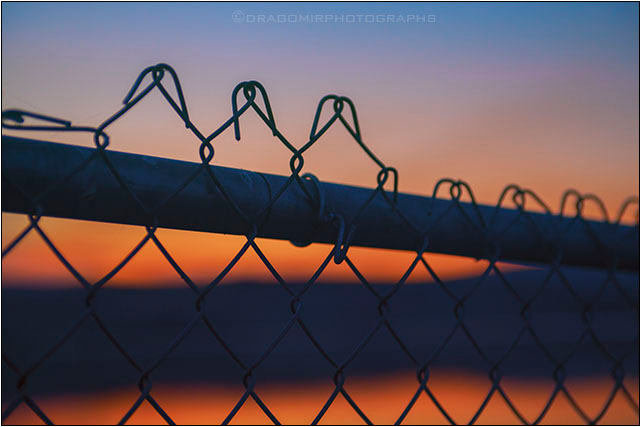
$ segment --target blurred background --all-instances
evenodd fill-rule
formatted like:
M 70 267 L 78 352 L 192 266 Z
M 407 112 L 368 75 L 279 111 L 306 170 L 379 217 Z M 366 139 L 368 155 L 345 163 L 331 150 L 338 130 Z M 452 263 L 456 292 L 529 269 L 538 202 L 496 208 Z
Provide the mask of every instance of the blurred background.
M 207 3 L 2 3 L 2 108 L 22 109 L 95 126 L 117 110 L 142 68 L 162 62 L 172 65 L 180 78 L 192 121 L 206 133 L 231 117 L 231 91 L 240 81 L 257 80 L 266 88 L 279 130 L 298 148 L 307 142 L 317 103 L 329 93 L 348 96 L 356 105 L 364 142 L 388 165 L 400 170 L 399 191 L 429 196 L 440 177 L 467 180 L 480 204 L 496 204 L 503 188 L 511 182 L 533 190 L 557 213 L 564 190 L 571 188 L 601 196 L 612 219 L 624 199 L 639 192 L 639 6 L 635 3 L 419 3 L 270 3 L 211 4 Z M 34 232 L 2 259 L 2 349 L 24 370 L 82 313 L 84 291 Z M 137 398 L 137 374 L 92 324 L 86 326 L 32 376 L 29 391 L 56 423 L 116 423 Z M 107 284 L 98 299 L 105 321 L 144 366 L 152 361 L 193 315 L 193 295 L 157 249 L 149 244 Z M 243 393 L 241 370 L 202 327 L 177 349 L 154 377 L 154 396 L 178 423 L 220 423 Z M 249 251 L 224 280 L 207 309 L 229 343 L 248 363 L 268 345 L 289 317 L 289 300 L 255 253 Z M 282 422 L 309 424 L 332 392 L 333 370 L 299 331 L 292 331 L 258 373 L 257 391 Z M 310 296 L 309 322 L 338 360 L 347 357 L 377 320 L 376 302 L 345 264 L 330 264 Z M 381 334 L 351 366 L 346 386 L 375 423 L 393 423 L 417 390 L 416 371 L 389 335 Z M 198 142 L 156 91 L 109 129 L 112 150 L 199 162 Z M 146 235 L 142 227 L 45 218 L 40 223 L 64 255 L 90 282 L 100 279 Z M 425 270 L 415 271 L 395 300 L 398 328 L 417 354 L 429 355 L 455 323 L 453 303 Z M 491 387 L 487 367 L 460 333 L 437 361 L 429 383 L 457 422 L 468 422 Z M 237 143 L 230 128 L 214 140 L 216 165 L 287 175 L 291 155 L 254 113 L 242 117 L 242 139 Z M 305 155 L 305 169 L 324 181 L 375 187 L 378 169 L 343 128 L 335 126 Z M 208 284 L 246 242 L 246 238 L 162 229 L 156 234 L 179 264 L 200 285 Z M 519 308 L 496 277 L 490 277 L 477 293 L 466 316 L 486 350 L 500 355 L 519 332 Z M 515 351 L 502 383 L 529 420 L 536 418 L 554 389 L 553 366 L 525 340 Z M 638 404 L 638 315 L 615 291 L 602 297 L 595 322 L 610 347 L 623 354 L 636 347 L 634 357 L 626 359 L 626 382 Z M 591 417 L 599 412 L 613 386 L 609 365 L 587 339 L 568 363 L 568 387 Z M 538 308 L 543 338 L 561 354 L 581 336 L 581 308 L 559 280 L 548 285 Z M 318 244 L 299 249 L 287 242 L 258 239 L 259 245 L 284 279 L 293 284 L 308 281 L 331 247 Z M 398 281 L 416 254 L 352 247 L 349 255 L 371 283 L 384 288 Z M 488 262 L 428 253 L 428 262 L 454 292 L 466 293 Z M 522 293 L 533 292 L 548 272 L 540 266 L 500 265 Z M 565 271 L 578 291 L 591 296 L 606 277 L 605 271 L 569 269 Z M 441 423 L 445 421 L 424 393 L 406 419 L 407 423 Z M 2 130 L 4 134 L 93 146 L 92 136 Z M 618 394 L 603 422 L 638 423 L 638 413 Z M 512 423 L 518 421 L 503 401 L 494 396 L 479 423 Z M 2 213 L 3 249 L 29 223 L 25 216 Z M 568 401 L 559 397 L 544 422 L 569 423 L 581 421 Z M 359 422 L 354 412 L 340 396 L 322 421 L 336 423 Z M 269 421 L 250 399 L 234 421 L 248 423 Z M 3 362 L 2 407 L 15 395 L 16 378 Z M 621 285 L 638 301 L 639 273 L 618 275 Z M 133 424 L 163 421 L 146 403 L 130 420 Z M 21 424 L 39 421 L 23 404 L 5 422 Z M 366 22 L 365 15 L 396 17 L 382 22 Z M 588 206 L 586 216 L 599 219 L 597 209 Z M 359 15 L 362 22 L 346 22 Z

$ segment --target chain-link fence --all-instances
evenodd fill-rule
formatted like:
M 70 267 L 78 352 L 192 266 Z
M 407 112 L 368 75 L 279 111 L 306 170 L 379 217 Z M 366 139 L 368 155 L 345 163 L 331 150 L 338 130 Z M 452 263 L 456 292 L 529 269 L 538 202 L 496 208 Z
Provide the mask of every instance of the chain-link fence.
M 257 81 L 241 82 L 232 93 L 232 116 L 211 134 L 205 135 L 191 122 L 177 73 L 165 63 L 145 68 L 125 98 L 123 107 L 97 127 L 77 126 L 68 121 L 18 110 L 3 111 L 2 128 L 17 130 L 91 133 L 96 147 L 91 149 L 3 136 L 2 179 L 3 211 L 27 214 L 29 224 L 2 250 L 3 259 L 28 235 L 37 234 L 85 291 L 83 314 L 56 338 L 56 342 L 28 365 L 8 352 L 3 339 L 3 361 L 17 376 L 12 400 L 3 403 L 3 422 L 24 402 L 44 423 L 54 423 L 27 390 L 31 378 L 86 322 L 93 322 L 138 375 L 139 396 L 119 421 L 125 424 L 146 400 L 170 425 L 175 421 L 153 394 L 153 374 L 197 327 L 202 324 L 243 372 L 240 377 L 245 391 L 222 421 L 229 424 L 248 399 L 252 399 L 275 425 L 280 419 L 256 392 L 260 368 L 293 329 L 299 329 L 331 370 L 334 389 L 311 422 L 319 423 L 340 394 L 365 423 L 375 423 L 347 390 L 347 371 L 376 335 L 385 329 L 416 372 L 415 393 L 396 420 L 403 422 L 423 392 L 448 422 L 455 424 L 455 417 L 430 386 L 430 369 L 444 353 L 456 333 L 462 335 L 490 378 L 488 393 L 468 423 L 476 423 L 493 396 L 499 396 L 522 424 L 542 423 L 554 401 L 563 396 L 586 424 L 600 422 L 617 395 L 622 395 L 638 417 L 639 404 L 626 382 L 625 362 L 638 365 L 638 329 L 632 323 L 610 323 L 608 328 L 630 330 L 626 342 L 609 339 L 594 325 L 596 308 L 605 293 L 615 292 L 615 311 L 628 311 L 638 321 L 639 228 L 626 225 L 621 220 L 639 203 L 636 198 L 627 199 L 614 219 L 610 219 L 602 202 L 595 195 L 566 191 L 556 214 L 534 192 L 511 184 L 503 190 L 495 207 L 477 205 L 470 185 L 460 180 L 440 179 L 428 198 L 398 193 L 398 171 L 382 162 L 363 142 L 354 104 L 349 98 L 333 95 L 324 97 L 317 108 L 308 142 L 298 149 L 278 130 L 265 88 Z M 148 244 L 156 247 L 193 293 L 193 315 L 154 360 L 144 364 L 135 358 L 94 306 L 109 283 Z M 220 332 L 205 304 L 216 297 L 216 288 L 247 252 L 253 250 L 278 283 L 289 302 L 287 321 L 252 360 L 244 359 Z M 306 304 L 320 275 L 331 262 L 347 265 L 361 285 L 373 296 L 378 317 L 345 357 L 337 359 L 306 321 Z M 110 151 L 107 129 L 153 91 L 158 91 L 199 141 L 200 164 L 173 161 Z M 131 251 L 100 280 L 91 283 L 65 257 L 39 223 L 45 215 L 143 226 L 147 232 Z M 413 272 L 421 268 L 448 299 L 454 324 L 442 338 L 425 344 L 431 349 L 427 357 L 417 354 L 398 331 L 388 309 Z M 214 166 L 214 139 L 232 126 L 237 140 L 241 138 L 240 118 L 252 109 L 291 153 L 289 177 L 248 172 Z M 311 173 L 302 174 L 305 153 L 332 127 L 340 122 L 371 161 L 379 167 L 374 190 L 322 183 Z M 243 235 L 247 240 L 231 261 L 207 286 L 197 286 L 155 234 L 159 227 Z M 548 399 L 535 418 L 527 418 L 502 386 L 503 366 L 525 336 L 532 341 L 548 367 L 545 375 L 554 381 Z M 491 276 L 510 294 L 507 302 L 518 310 L 518 329 L 500 353 L 488 351 L 464 310 L 473 294 L 480 292 Z M 612 382 L 607 397 L 596 414 L 591 416 L 566 386 L 566 365 L 589 345 L 607 365 Z M 261 237 L 289 240 L 297 247 L 316 242 L 333 244 L 307 283 L 299 287 L 286 281 L 258 245 Z M 541 294 L 549 286 L 559 286 L 569 293 L 581 325 L 576 337 L 560 346 L 547 343 L 531 312 Z M 415 251 L 413 260 L 395 284 L 384 288 L 373 285 L 350 257 L 350 248 L 359 246 Z M 462 294 L 453 291 L 428 260 L 431 252 L 486 259 L 487 267 Z M 526 293 L 502 269 L 500 261 L 535 263 L 543 275 Z M 581 290 L 587 283 L 574 283 L 564 266 L 591 267 L 602 273 L 596 286 L 590 285 L 589 297 Z M 592 202 L 604 216 L 598 222 L 584 218 L 584 207 Z M 321 112 L 331 107 L 332 116 L 321 124 Z M 537 212 L 526 209 L 526 202 L 533 203 Z M 176 95 L 169 94 L 167 77 Z M 5 320 L 5 328 L 11 328 L 11 319 Z M 512 208 L 504 206 L 511 198 Z

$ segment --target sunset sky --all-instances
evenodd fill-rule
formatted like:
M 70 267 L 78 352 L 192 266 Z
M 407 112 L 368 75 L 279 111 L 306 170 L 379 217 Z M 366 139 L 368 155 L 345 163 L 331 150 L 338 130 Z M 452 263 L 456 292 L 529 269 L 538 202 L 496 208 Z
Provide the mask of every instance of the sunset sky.
M 268 92 L 279 130 L 297 147 L 306 142 L 318 100 L 329 92 L 349 96 L 356 106 L 365 143 L 386 163 L 400 171 L 400 191 L 430 196 L 437 180 L 445 176 L 469 181 L 480 203 L 495 204 L 502 189 L 511 182 L 533 189 L 557 212 L 563 190 L 571 188 L 600 195 L 613 216 L 625 197 L 638 194 L 638 87 L 638 3 L 469 4 L 451 3 L 407 4 L 274 4 L 8 3 L 2 5 L 2 108 L 18 108 L 73 120 L 75 124 L 97 125 L 120 107 L 122 100 L 142 68 L 161 62 L 174 66 L 181 80 L 192 121 L 205 132 L 215 129 L 231 115 L 231 92 L 238 81 L 259 80 Z M 158 93 L 154 93 L 109 129 L 112 149 L 198 162 L 198 143 Z M 45 218 L 41 224 L 71 262 L 94 279 L 107 272 L 145 233 L 138 227 L 92 224 Z M 215 140 L 215 164 L 282 174 L 288 173 L 290 155 L 251 111 L 242 120 L 242 141 L 235 142 L 231 128 Z M 305 171 L 314 173 L 322 180 L 374 187 L 377 169 L 342 128 L 335 126 L 305 155 Z M 206 281 L 211 279 L 242 245 L 245 238 L 200 235 L 162 230 L 171 253 L 192 267 L 192 273 Z M 3 260 L 3 278 L 63 281 L 70 278 L 35 235 L 31 236 Z M 285 276 L 309 277 L 331 247 L 316 246 L 300 251 L 286 242 L 263 242 L 265 250 Z M 249 22 L 258 15 L 328 15 L 432 16 L 424 22 L 353 23 Z M 148 248 L 113 281 L 167 282 L 177 279 L 155 249 Z M 412 260 L 411 254 L 396 253 L 398 272 L 381 271 L 376 250 L 362 260 L 371 267 L 369 273 L 381 281 L 397 280 Z M 90 136 L 2 131 L 11 134 L 92 146 Z M 460 276 L 483 268 L 436 256 L 446 276 Z M 4 247 L 26 222 L 25 218 L 3 213 L 2 243 Z M 266 272 L 254 255 L 237 278 L 257 278 Z M 28 268 L 30 253 L 49 260 L 36 269 Z M 239 11 L 246 22 L 233 22 Z M 297 266 L 310 267 L 303 274 Z
M 140 72 L 151 64 L 168 63 L 178 72 L 192 122 L 207 135 L 232 115 L 231 93 L 239 81 L 260 81 L 268 92 L 277 127 L 296 148 L 307 143 L 318 102 L 327 94 L 347 95 L 356 106 L 364 143 L 387 165 L 399 169 L 399 192 L 431 196 L 437 180 L 446 177 L 468 181 L 478 202 L 494 206 L 508 183 L 532 189 L 557 213 L 563 192 L 569 188 L 601 196 L 612 220 L 623 200 L 639 192 L 639 3 L 272 3 L 112 3 L 2 2 L 2 109 L 20 109 L 70 120 L 77 125 L 97 126 L 118 109 Z M 92 284 L 118 264 L 146 234 L 144 227 L 43 217 L 39 224 L 63 255 Z M 199 142 L 156 90 L 108 129 L 112 150 L 199 162 Z M 242 395 L 241 373 L 234 387 L 204 373 L 197 383 L 154 382 L 153 394 L 178 423 L 220 423 Z M 241 118 L 242 140 L 235 141 L 232 127 L 215 139 L 213 164 L 287 176 L 291 154 L 251 110 Z M 93 391 L 59 392 L 37 395 L 38 404 L 57 423 L 116 423 L 140 395 L 135 383 L 109 388 L 92 383 Z M 223 270 L 246 242 L 246 237 L 161 229 L 155 234 L 195 284 L 205 286 Z M 378 168 L 340 125 L 333 126 L 305 155 L 305 169 L 323 181 L 375 187 Z M 80 286 L 33 230 L 2 261 L 2 286 L 7 308 L 14 288 L 67 288 Z M 417 390 L 416 366 L 407 369 L 347 376 L 346 387 L 375 422 L 394 422 Z M 330 376 L 317 381 L 306 377 L 297 382 L 257 381 L 259 393 L 285 423 L 309 423 L 335 389 Z M 429 384 L 458 422 L 468 422 L 493 385 L 483 367 L 473 371 L 456 358 L 450 367 L 431 371 Z M 16 309 L 13 317 L 3 316 L 7 330 L 19 338 L 3 340 L 3 353 L 25 371 L 30 362 L 13 350 L 23 345 L 36 359 L 63 331 L 44 331 L 44 326 L 73 317 L 72 312 L 46 317 L 42 312 Z M 156 361 L 155 349 L 147 344 L 155 334 L 169 343 L 176 338 L 168 325 L 193 311 L 193 304 L 184 309 L 141 304 L 108 307 L 118 320 L 125 311 L 136 320 L 122 327 L 123 335 Z M 181 286 L 190 291 L 151 241 L 104 287 L 151 288 Z M 257 239 L 257 244 L 287 283 L 309 280 L 333 247 L 317 244 L 300 249 L 285 241 Z M 598 354 L 602 369 L 589 366 L 564 382 L 591 418 L 597 415 L 607 400 L 620 370 Z M 417 253 L 350 247 L 348 256 L 370 283 L 398 283 Z M 537 377 L 508 377 L 500 383 L 532 422 L 558 387 L 552 371 L 566 373 L 563 361 Z M 427 253 L 424 257 L 443 280 L 480 276 L 489 261 Z M 276 282 L 257 254 L 250 249 L 221 283 Z M 88 348 L 100 353 L 94 368 L 111 359 L 78 338 L 76 330 L 59 362 L 30 372 L 29 380 L 45 369 L 76 369 Z M 639 423 L 638 410 L 618 391 L 602 423 Z M 2 130 L 6 134 L 93 147 L 92 135 Z M 519 421 L 496 392 L 477 423 L 504 424 Z M 501 328 L 521 325 L 527 305 L 514 299 L 515 323 L 500 320 L 489 303 L 477 319 L 499 319 L 497 328 L 485 327 L 492 340 L 504 339 Z M 560 392 L 543 423 L 575 423 L 584 421 Z M 423 393 L 404 422 L 418 424 L 446 421 Z M 2 245 L 3 249 L 29 224 L 26 216 L 2 212 Z M 555 333 L 560 318 L 587 328 L 593 314 L 585 304 L 564 317 L 550 310 L 546 329 Z M 322 421 L 326 423 L 355 423 L 360 421 L 340 395 Z M 347 265 L 330 262 L 318 281 L 360 283 Z M 265 317 L 256 317 L 257 341 L 235 332 L 260 353 L 271 338 Z M 250 424 L 268 421 L 250 399 L 233 422 Z M 23 402 L 3 423 L 30 424 L 39 421 Z M 421 344 L 438 347 L 420 333 L 444 330 L 441 317 L 433 323 L 411 325 Z M 342 302 L 359 319 L 365 309 L 347 299 L 335 301 L 315 320 L 326 321 Z M 146 402 L 128 422 L 142 424 L 162 421 Z M 214 365 L 203 340 L 197 342 L 197 351 L 180 360 L 185 366 L 194 360 Z M 624 384 L 638 403 L 638 370 L 627 371 Z M 611 341 L 627 349 L 631 342 L 617 341 L 621 331 L 634 335 L 634 325 L 610 328 Z M 421 265 L 406 280 L 413 285 L 434 280 Z M 285 370 L 307 362 L 295 354 L 279 358 Z M 3 388 L 11 381 L 9 363 L 3 363 Z M 533 267 L 498 263 L 503 272 Z M 231 312 L 250 309 L 215 299 Z M 81 293 L 58 291 L 23 293 L 29 296 Z M 375 354 L 383 365 L 392 350 L 387 347 Z M 239 323 L 224 318 L 215 324 L 230 327 L 231 334 Z M 21 391 L 3 395 L 3 411 Z M 253 297 L 263 307 L 275 312 L 273 301 Z M 460 327 L 462 304 L 449 319 Z M 347 324 L 323 323 L 332 334 Z M 456 354 L 477 358 L 471 345 Z M 620 313 L 606 305 L 612 326 Z M 432 313 L 416 298 L 417 312 Z M 481 302 L 496 302 L 492 294 L 482 294 Z M 154 310 L 163 316 L 155 324 L 149 315 Z M 638 271 L 625 278 L 638 285 Z M 47 298 L 43 307 L 60 309 Z M 625 360 L 637 364 L 638 352 Z M 350 292 L 362 288 L 335 285 Z M 124 295 L 148 292 L 117 290 Z M 147 293 L 181 292 L 182 288 Z

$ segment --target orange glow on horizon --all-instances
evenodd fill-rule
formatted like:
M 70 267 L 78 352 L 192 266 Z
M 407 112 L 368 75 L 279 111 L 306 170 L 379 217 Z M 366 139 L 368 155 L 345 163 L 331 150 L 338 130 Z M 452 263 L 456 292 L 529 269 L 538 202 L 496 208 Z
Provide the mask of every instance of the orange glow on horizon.
M 244 390 L 241 386 L 157 384 L 153 387 L 152 396 L 177 424 L 220 424 L 242 396 Z M 36 402 L 55 423 L 72 424 L 116 424 L 139 396 L 138 390 L 133 386 L 125 389 L 37 398 Z M 399 374 L 366 378 L 348 378 L 345 384 L 346 391 L 374 424 L 394 424 L 418 388 L 414 373 L 404 372 Z M 321 382 L 278 384 L 258 384 L 255 391 L 282 424 L 309 424 L 319 412 L 333 391 L 333 384 L 329 380 Z M 459 372 L 434 372 L 427 385 L 456 423 L 467 423 L 477 411 L 491 387 L 490 381 L 484 376 Z M 508 396 L 525 418 L 531 422 L 539 415 L 554 390 L 553 380 L 515 380 L 505 378 L 501 383 Z M 613 386 L 612 378 L 600 378 L 567 379 L 566 385 L 572 395 L 588 416 L 595 417 L 603 407 Z M 447 421 L 423 391 L 402 424 L 446 424 Z M 496 391 L 479 418 L 476 424 L 520 424 L 518 420 Z M 638 424 L 639 418 L 619 390 L 600 424 Z M 556 398 L 541 424 L 581 424 L 582 420 L 561 393 Z M 321 420 L 321 424 L 365 424 L 340 394 Z M 250 397 L 230 424 L 272 424 Z M 126 424 L 165 424 L 163 420 L 145 400 Z M 13 424 L 39 424 L 43 423 L 22 403 L 6 422 Z M 638 404 L 638 378 L 626 381 L 626 385 Z
M 122 261 L 146 234 L 142 227 L 52 218 L 44 218 L 40 222 L 41 227 L 68 261 L 91 283 L 96 282 Z M 156 232 L 157 237 L 181 268 L 199 285 L 205 285 L 215 278 L 234 257 L 247 241 L 244 236 L 237 236 L 162 229 Z M 77 286 L 77 282 L 33 229 L 2 261 L 2 286 L 57 287 Z M 294 247 L 290 242 L 267 239 L 256 239 L 258 246 L 277 271 L 287 282 L 308 281 L 333 248 L 328 244 L 314 244 L 304 248 Z M 142 287 L 182 286 L 183 281 L 152 241 L 148 241 L 129 263 L 108 282 L 108 286 Z M 397 283 L 415 259 L 417 253 L 406 251 L 396 251 L 354 247 L 349 250 L 349 257 L 370 283 Z M 443 281 L 481 275 L 488 266 L 488 261 L 428 253 L 424 257 Z M 230 283 L 248 281 L 276 283 L 275 279 L 253 249 L 249 249 L 220 283 Z M 337 265 L 331 260 L 317 281 L 358 283 L 358 279 L 346 264 Z M 2 243 L 4 248 L 28 223 L 24 215 L 3 214 Z M 408 278 L 407 283 L 433 282 L 433 278 L 420 263 Z M 501 264 L 503 271 L 512 271 L 527 267 L 508 264 Z

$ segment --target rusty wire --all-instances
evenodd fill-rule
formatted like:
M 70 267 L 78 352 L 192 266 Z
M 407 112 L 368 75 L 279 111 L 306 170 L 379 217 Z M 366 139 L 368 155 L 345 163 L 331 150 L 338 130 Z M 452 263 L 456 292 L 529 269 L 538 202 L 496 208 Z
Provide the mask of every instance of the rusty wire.
M 68 173 L 66 179 L 52 184 L 41 194 L 22 194 L 30 206 L 29 223 L 2 251 L 3 258 L 28 234 L 35 232 L 86 291 L 84 314 L 32 365 L 23 370 L 4 352 L 2 358 L 18 376 L 16 395 L 2 413 L 2 422 L 23 402 L 46 424 L 54 423 L 24 390 L 30 376 L 70 338 L 81 325 L 91 319 L 139 375 L 138 384 L 140 394 L 120 420 L 124 425 L 146 399 L 168 424 L 174 424 L 173 420 L 152 395 L 154 371 L 186 337 L 198 322 L 203 322 L 213 337 L 244 372 L 242 380 L 245 391 L 222 422 L 228 425 L 250 397 L 275 425 L 280 421 L 256 393 L 257 370 L 292 328 L 298 326 L 334 371 L 334 389 L 311 423 L 318 424 L 340 393 L 365 423 L 373 424 L 347 391 L 345 370 L 379 330 L 387 329 L 408 359 L 416 368 L 417 390 L 395 423 L 400 424 L 411 410 L 421 393 L 425 393 L 449 423 L 455 424 L 454 418 L 429 387 L 430 368 L 457 330 L 461 330 L 487 366 L 491 386 L 483 402 L 468 423 L 476 423 L 493 394 L 498 393 L 521 423 L 539 424 L 559 394 L 563 394 L 583 421 L 590 424 L 598 422 L 608 410 L 616 394 L 621 392 L 638 415 L 640 407 L 624 383 L 623 357 L 617 357 L 609 352 L 592 327 L 592 306 L 608 285 L 612 285 L 638 315 L 639 305 L 620 285 L 616 277 L 616 258 L 612 250 L 592 234 L 595 244 L 601 247 L 610 268 L 597 296 L 589 302 L 583 299 L 562 272 L 564 235 L 577 222 L 586 223 L 582 211 L 586 203 L 596 203 L 605 221 L 609 221 L 604 205 L 596 196 L 569 190 L 563 196 L 558 217 L 564 217 L 570 200 L 574 199 L 576 212 L 573 221 L 564 229 L 554 230 L 555 241 L 545 241 L 553 255 L 547 265 L 548 271 L 538 290 L 529 299 L 519 294 L 497 264 L 501 257 L 500 237 L 509 232 L 509 227 L 498 231 L 494 226 L 494 217 L 486 218 L 477 210 L 472 218 L 461 208 L 460 201 L 466 196 L 476 208 L 475 197 L 469 185 L 460 180 L 442 179 L 434 187 L 432 197 L 436 198 L 441 188 L 447 188 L 451 206 L 425 230 L 421 230 L 395 209 L 399 175 L 396 169 L 383 163 L 363 142 L 354 102 L 344 96 L 330 95 L 321 98 L 315 114 L 308 141 L 299 148 L 290 143 L 277 127 L 266 90 L 259 82 L 249 81 L 238 84 L 232 94 L 232 116 L 211 133 L 205 136 L 191 121 L 177 74 L 167 63 L 148 67 L 141 72 L 124 99 L 122 108 L 97 126 L 76 126 L 68 121 L 19 110 L 7 110 L 2 113 L 2 128 L 15 130 L 81 132 L 93 134 L 95 153 Z M 103 162 L 129 195 L 132 207 L 141 211 L 148 219 L 145 235 L 111 271 L 93 284 L 83 277 L 61 253 L 39 224 L 43 212 L 39 203 L 81 170 L 91 167 L 94 162 Z M 148 367 L 143 366 L 131 356 L 98 315 L 94 307 L 99 291 L 149 242 L 155 245 L 194 294 L 194 316 Z M 199 152 L 201 162 L 188 179 L 178 185 L 165 201 L 156 206 L 146 206 L 122 178 L 110 161 L 108 128 L 154 90 L 158 91 L 200 143 Z M 200 287 L 184 272 L 155 234 L 158 227 L 157 212 L 200 174 L 205 174 L 222 194 L 229 205 L 246 224 L 246 242 L 226 267 L 206 286 Z M 203 309 L 209 295 L 251 247 L 290 298 L 290 319 L 255 361 L 242 361 L 219 334 Z M 281 188 L 271 190 L 269 202 L 257 215 L 249 216 L 240 209 L 210 166 L 215 156 L 213 140 L 231 126 L 237 140 L 241 139 L 240 118 L 251 109 L 258 115 L 280 142 L 291 152 L 289 178 Z M 319 223 L 334 225 L 337 241 L 303 288 L 297 292 L 285 281 L 260 248 L 255 239 L 272 206 L 290 185 L 298 185 L 315 208 Z M 359 281 L 378 301 L 378 321 L 346 359 L 340 361 L 332 358 L 306 325 L 301 315 L 304 296 L 332 260 L 337 264 L 346 263 Z M 348 221 L 337 213 L 327 211 L 317 178 L 309 173 L 301 175 L 304 163 L 303 155 L 336 123 L 341 123 L 370 160 L 379 167 L 375 187 L 354 218 Z M 416 256 L 394 286 L 384 295 L 379 294 L 349 257 L 350 236 L 358 225 L 358 219 L 378 193 L 382 195 L 391 208 L 417 233 Z M 451 299 L 456 325 L 426 359 L 419 359 L 402 340 L 387 316 L 389 302 L 416 268 L 423 268 Z M 458 209 L 468 223 L 471 232 L 476 233 L 486 242 L 485 258 L 490 263 L 468 294 L 458 298 L 447 287 L 425 258 L 431 232 L 451 209 Z M 492 272 L 496 274 L 520 308 L 522 327 L 505 353 L 495 360 L 485 353 L 465 322 L 464 303 Z M 501 364 L 526 334 L 530 335 L 552 366 L 550 373 L 555 384 L 547 402 L 536 419 L 526 419 L 501 385 Z M 581 307 L 583 330 L 574 347 L 561 359 L 549 351 L 532 324 L 529 308 L 554 276 L 558 278 Z M 565 386 L 565 365 L 584 340 L 590 340 L 611 366 L 612 389 L 597 416 L 591 419 Z M 510 194 L 520 217 L 529 218 L 526 201 L 532 201 L 549 216 L 556 215 L 533 191 L 511 184 L 503 190 L 496 205 L 497 212 Z M 639 202 L 632 197 L 624 202 L 612 226 L 617 228 L 626 211 Z M 320 124 L 320 115 L 327 104 L 334 112 L 324 124 Z M 174 87 L 177 99 L 170 94 L 165 85 L 168 75 Z M 533 235 L 544 236 L 536 223 L 530 220 Z M 304 181 L 312 181 L 315 191 L 310 192 Z M 384 189 L 391 175 L 392 190 Z M 3 172 L 3 178 L 12 186 L 11 178 Z M 305 246 L 311 242 L 291 242 L 298 246 Z M 245 99 L 241 105 L 237 102 L 241 94 Z M 34 120 L 37 124 L 23 124 Z

